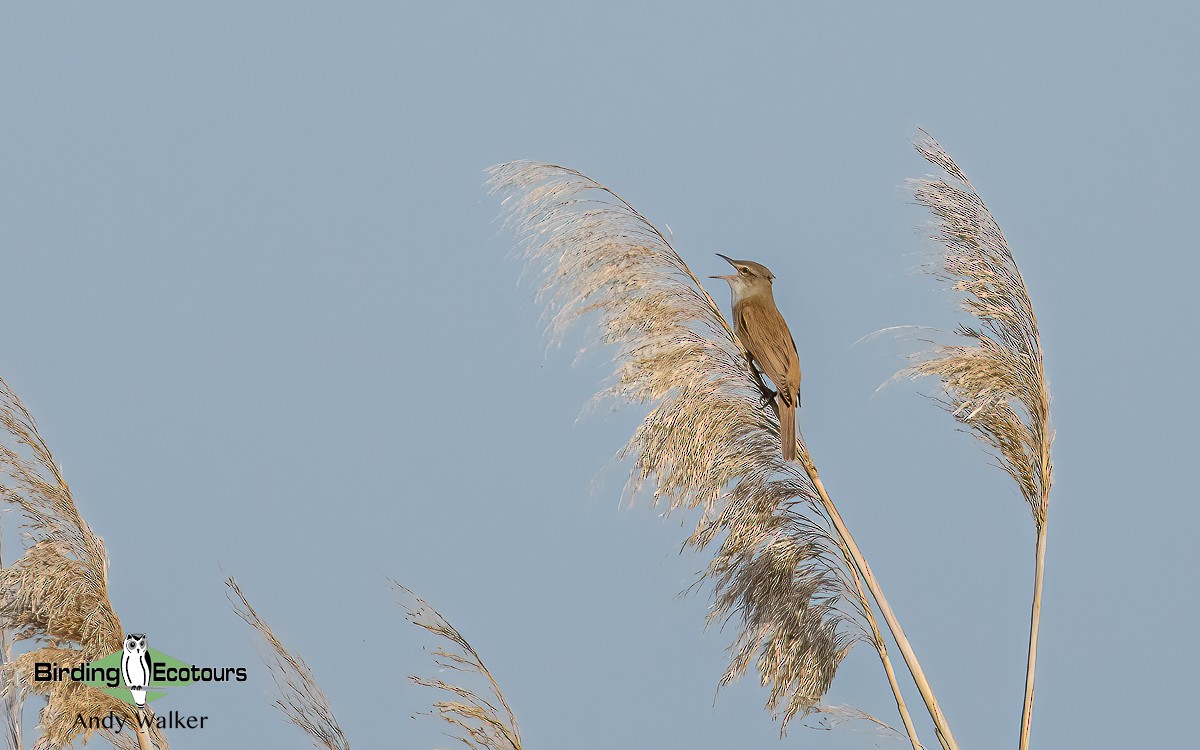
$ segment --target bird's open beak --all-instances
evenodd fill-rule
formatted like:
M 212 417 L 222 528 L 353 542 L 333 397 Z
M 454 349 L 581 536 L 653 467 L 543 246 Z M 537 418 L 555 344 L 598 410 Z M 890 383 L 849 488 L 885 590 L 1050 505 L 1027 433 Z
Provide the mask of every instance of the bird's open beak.
M 716 279 L 721 279 L 728 280 L 736 277 L 733 275 L 715 275 L 713 276 L 709 276 L 709 278 Z M 734 262 L 731 258 L 720 253 L 716 253 L 717 256 L 727 261 L 733 266 Z

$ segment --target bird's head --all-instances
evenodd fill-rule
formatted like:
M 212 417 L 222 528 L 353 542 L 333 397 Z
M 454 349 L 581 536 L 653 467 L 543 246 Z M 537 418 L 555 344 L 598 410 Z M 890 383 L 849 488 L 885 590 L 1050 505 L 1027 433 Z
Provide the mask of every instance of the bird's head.
M 736 273 L 709 277 L 716 279 L 724 279 L 729 283 L 735 303 L 740 299 L 762 292 L 771 290 L 774 275 L 768 268 L 757 262 L 746 260 L 736 260 L 717 252 L 718 257 L 722 258 L 735 268 Z

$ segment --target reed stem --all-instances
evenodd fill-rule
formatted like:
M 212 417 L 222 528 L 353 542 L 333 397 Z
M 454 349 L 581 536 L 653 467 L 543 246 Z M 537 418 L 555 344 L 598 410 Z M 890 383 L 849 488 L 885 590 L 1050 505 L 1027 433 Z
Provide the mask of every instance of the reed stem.
M 863 603 L 865 609 L 864 613 L 872 631 L 875 646 L 884 669 L 900 715 L 911 743 L 914 750 L 923 750 L 901 690 L 883 638 L 862 586 L 862 579 L 853 563 L 849 550 L 843 541 L 839 539 L 839 545 L 844 557 L 850 565 L 850 570 L 859 598 Z
M 150 738 L 148 729 L 139 722 L 134 725 L 140 750 L 156 750 Z M 146 714 L 147 718 L 151 715 Z
M 945 750 L 958 750 L 958 746 L 915 654 L 905 635 L 895 614 L 883 593 L 870 568 L 825 489 L 804 441 L 800 440 L 798 444 L 797 458 L 803 466 L 813 484 L 836 531 L 848 551 L 855 566 L 871 593 L 902 654 L 930 714 L 939 742 Z
M 1038 527 L 1035 555 L 1035 571 L 1033 595 L 1024 699 L 1019 746 L 1021 750 L 1028 750 L 1034 695 L 1034 679 L 1040 621 L 1046 541 L 1046 523 L 1044 519 Z

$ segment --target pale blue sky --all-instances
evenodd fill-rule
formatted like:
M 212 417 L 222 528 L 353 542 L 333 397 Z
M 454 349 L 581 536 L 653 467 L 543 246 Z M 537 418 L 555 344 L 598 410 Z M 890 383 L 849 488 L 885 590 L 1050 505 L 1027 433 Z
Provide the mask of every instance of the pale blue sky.
M 419 632 L 405 623 L 384 578 L 398 578 L 433 602 L 474 642 L 503 684 L 533 748 L 904 747 L 862 732 L 794 730 L 781 744 L 752 679 L 714 696 L 730 634 L 703 630 L 704 595 L 676 598 L 705 560 L 676 552 L 692 518 L 661 520 L 653 509 L 619 507 L 623 469 L 607 467 L 639 413 L 576 418 L 606 372 L 606 359 L 545 350 L 537 315 L 481 182 L 485 166 L 520 157 L 567 163 L 609 184 L 674 236 L 699 275 L 724 272 L 716 251 L 769 264 L 805 364 L 804 430 L 824 478 L 897 608 L 964 750 L 1014 746 L 1020 707 L 1033 537 L 1027 510 L 1006 477 L 911 384 L 873 392 L 901 362 L 896 343 L 851 344 L 868 332 L 895 324 L 954 325 L 954 297 L 912 271 L 927 250 L 904 179 L 932 171 L 907 144 L 916 127 L 927 127 L 958 160 L 1002 224 L 1029 284 L 1042 327 L 1058 433 L 1034 747 L 1177 747 L 1190 740 L 1200 656 L 1191 634 L 1198 512 L 1192 487 L 1195 352 L 1184 305 L 1194 294 L 1199 10 L 1188 2 L 1137 9 L 1114 3 L 641 4 L 161 3 L 10 4 L 0 29 L 0 271 L 0 372 L 34 410 L 89 522 L 108 541 L 112 598 L 127 629 L 149 632 L 152 646 L 194 663 L 251 665 L 250 684 L 180 689 L 168 707 L 211 716 L 207 730 L 171 734 L 173 748 L 308 746 L 272 709 L 250 633 L 226 606 L 221 578 L 233 573 L 282 638 L 312 664 L 354 747 L 445 747 L 433 720 L 408 721 L 434 697 L 402 680 L 428 665 Z M 875 656 L 861 648 L 846 662 L 829 697 L 896 719 Z

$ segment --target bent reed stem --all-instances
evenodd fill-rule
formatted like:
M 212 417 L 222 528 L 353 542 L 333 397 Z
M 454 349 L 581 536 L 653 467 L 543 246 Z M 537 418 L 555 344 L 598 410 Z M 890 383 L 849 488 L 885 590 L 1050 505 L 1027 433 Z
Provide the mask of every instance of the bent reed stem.
M 958 750 L 957 744 L 917 658 L 879 584 L 824 487 L 804 441 L 798 440 L 797 459 L 804 468 L 819 496 L 823 506 L 859 574 L 868 587 L 896 642 L 931 716 L 939 742 L 945 750 Z M 885 671 L 889 667 L 885 659 Z M 898 702 L 902 700 L 897 692 Z
M 859 597 L 864 606 L 863 613 L 871 628 L 875 645 L 913 750 L 924 750 L 913 723 L 875 616 L 863 591 L 862 584 L 865 577 L 876 601 L 886 604 L 886 600 L 870 573 L 870 569 L 825 490 L 803 439 L 797 439 L 797 459 L 803 466 L 837 532 L 839 549 L 847 563 Z M 946 750 L 957 750 L 957 746 L 930 688 L 927 697 L 922 693 L 934 722 L 939 741 Z M 901 649 L 916 683 L 918 671 L 924 677 L 911 649 L 904 653 L 907 639 Z M 889 627 L 899 644 L 904 635 L 893 613 L 892 620 L 888 621 Z M 749 368 L 759 389 L 767 389 L 756 367 Z M 736 341 L 740 342 L 721 315 L 721 321 Z M 770 407 L 779 418 L 778 404 L 772 399 Z M 938 724 L 939 717 L 946 732 L 943 736 L 942 726 Z M 881 604 L 886 619 L 890 610 L 885 611 Z
M 839 538 L 839 547 L 848 563 L 858 596 L 865 606 L 864 613 L 873 633 L 874 644 L 884 669 L 904 726 L 914 750 L 924 750 L 912 720 L 901 690 L 882 635 L 863 588 L 861 576 L 852 561 L 853 559 L 844 541 Z

